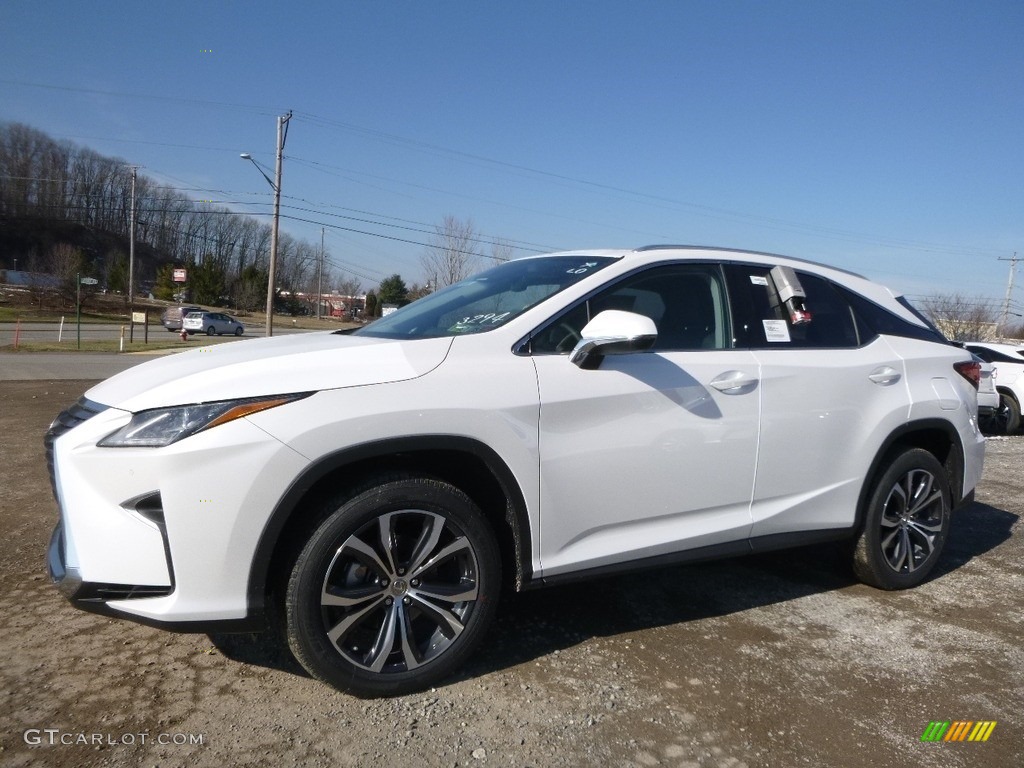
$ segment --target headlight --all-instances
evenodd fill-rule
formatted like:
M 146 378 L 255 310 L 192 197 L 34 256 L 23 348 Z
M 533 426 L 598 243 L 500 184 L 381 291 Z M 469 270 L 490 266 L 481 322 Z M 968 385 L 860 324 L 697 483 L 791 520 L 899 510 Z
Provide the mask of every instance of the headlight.
M 293 394 L 231 400 L 147 410 L 134 413 L 130 422 L 98 443 L 100 447 L 163 447 L 196 433 L 245 416 L 307 397 L 310 393 Z

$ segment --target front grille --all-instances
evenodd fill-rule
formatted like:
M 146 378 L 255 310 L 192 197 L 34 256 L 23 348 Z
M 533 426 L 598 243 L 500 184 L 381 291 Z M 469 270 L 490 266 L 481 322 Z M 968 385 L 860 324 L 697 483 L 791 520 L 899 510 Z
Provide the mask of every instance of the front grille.
M 108 407 L 81 397 L 78 402 L 62 412 L 52 423 L 45 435 L 44 442 L 47 458 L 47 464 L 54 497 L 57 498 L 54 464 L 54 441 L 60 436 L 107 408 Z

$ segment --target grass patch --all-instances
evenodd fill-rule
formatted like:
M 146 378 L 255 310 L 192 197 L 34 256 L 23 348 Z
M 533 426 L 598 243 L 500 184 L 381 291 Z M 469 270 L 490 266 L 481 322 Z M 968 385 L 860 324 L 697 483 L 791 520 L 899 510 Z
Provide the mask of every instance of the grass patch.
M 63 313 L 50 310 L 43 310 L 21 307 L 0 306 L 0 322 L 6 322 L 13 323 L 19 320 L 23 322 L 59 324 L 62 316 L 66 326 L 76 323 L 76 315 L 73 309 Z M 83 312 L 81 318 L 82 324 L 111 323 L 128 323 L 128 316 L 124 314 L 108 313 L 89 313 Z M 150 325 L 160 325 L 159 315 L 154 319 L 151 314 Z
M 26 322 L 59 324 L 63 316 L 66 327 L 76 324 L 76 315 L 74 309 L 61 312 L 50 309 L 40 309 L 23 306 L 0 306 L 0 323 L 13 323 L 19 320 Z M 334 318 L 292 317 L 275 315 L 274 322 L 275 328 L 295 328 L 305 330 L 335 330 L 359 326 L 359 323 Z M 129 324 L 129 315 L 125 312 L 106 311 L 102 312 L 83 312 L 81 319 L 83 324 L 113 323 L 118 324 Z M 231 309 L 219 310 L 210 311 L 222 311 L 240 320 L 250 329 L 262 329 L 265 325 L 265 315 L 257 314 L 234 313 Z M 160 320 L 162 310 L 149 307 L 149 328 L 163 329 Z M 137 307 L 137 311 L 144 310 Z

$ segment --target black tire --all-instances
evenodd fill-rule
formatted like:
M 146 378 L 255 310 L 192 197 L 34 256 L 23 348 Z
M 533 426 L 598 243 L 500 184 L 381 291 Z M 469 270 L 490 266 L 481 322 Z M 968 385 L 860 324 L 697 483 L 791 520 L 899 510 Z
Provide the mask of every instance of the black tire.
M 1000 402 L 998 410 L 993 420 L 999 433 L 1003 435 L 1013 435 L 1020 429 L 1021 423 L 1021 413 L 1020 406 L 1016 399 L 1010 394 L 999 392 Z
M 456 671 L 479 645 L 493 619 L 501 580 L 500 557 L 494 533 L 475 504 L 456 487 L 431 478 L 391 477 L 337 504 L 335 509 L 313 533 L 294 564 L 286 593 L 287 642 L 299 663 L 314 677 L 343 691 L 366 697 L 398 695 L 426 688 Z
M 208 336 L 212 336 L 216 335 L 216 331 L 215 327 L 211 325 L 207 328 L 206 333 Z
M 892 455 L 892 459 L 871 490 L 864 516 L 864 526 L 855 543 L 853 557 L 853 567 L 858 578 L 866 584 L 885 590 L 905 589 L 918 585 L 929 575 L 939 558 L 950 529 L 952 505 L 948 479 L 944 468 L 932 454 L 922 449 L 914 448 Z
M 244 332 L 243 328 L 239 326 L 235 330 L 234 335 L 237 336 L 242 336 Z

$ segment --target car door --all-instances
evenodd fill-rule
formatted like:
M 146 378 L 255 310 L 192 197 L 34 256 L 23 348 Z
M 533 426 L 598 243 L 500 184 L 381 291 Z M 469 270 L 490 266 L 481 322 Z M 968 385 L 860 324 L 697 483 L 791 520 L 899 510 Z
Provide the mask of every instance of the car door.
M 666 555 L 682 550 L 733 543 L 745 546 L 751 523 L 749 508 L 753 486 L 759 423 L 758 364 L 752 352 L 733 348 L 724 277 L 716 264 L 653 267 L 638 273 L 573 308 L 537 332 L 531 348 L 538 379 L 540 402 L 540 555 L 544 577 Z M 605 309 L 621 309 L 647 315 L 655 321 L 659 337 L 653 352 L 606 357 L 596 370 L 583 370 L 570 363 L 565 354 L 588 319 Z
M 883 441 L 907 419 L 908 403 L 904 361 L 886 341 L 857 322 L 855 313 L 841 291 L 822 277 L 801 270 L 796 273 L 804 290 L 810 319 L 794 324 L 789 313 L 772 296 L 772 282 L 768 267 L 751 265 L 730 267 L 733 304 L 744 308 L 747 343 L 759 360 L 761 375 L 761 431 L 752 509 L 752 538 L 794 534 L 808 535 L 853 526 L 867 471 Z

